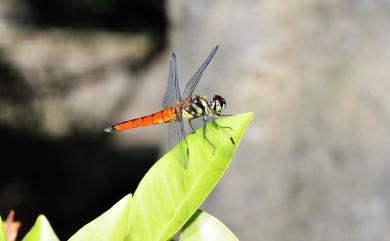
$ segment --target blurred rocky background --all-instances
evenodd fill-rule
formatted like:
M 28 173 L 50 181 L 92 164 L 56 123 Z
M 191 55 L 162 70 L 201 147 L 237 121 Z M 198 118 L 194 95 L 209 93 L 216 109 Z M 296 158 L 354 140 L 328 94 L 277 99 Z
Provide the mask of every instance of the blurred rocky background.
M 227 112 L 232 114 L 253 111 L 256 115 L 249 127 L 227 172 L 202 207 L 221 220 L 242 240 L 340 241 L 347 240 L 390 240 L 390 80 L 390 17 L 390 0 L 373 0 L 234 1 L 176 0 L 163 1 L 87 0 L 79 1 L 51 0 L 1 0 L 0 5 L 0 131 L 2 151 L 0 171 L 0 214 L 4 217 L 11 208 L 16 209 L 16 219 L 22 221 L 25 233 L 39 213 L 45 213 L 61 239 L 66 239 L 79 228 L 105 210 L 126 194 L 134 191 L 141 177 L 166 149 L 167 128 L 163 126 L 138 129 L 106 136 L 102 131 L 108 124 L 160 110 L 167 78 L 169 52 L 177 53 L 179 78 L 183 86 L 215 45 L 220 43 L 220 48 L 197 88 L 198 93 L 211 96 L 215 93 L 223 95 L 228 101 Z

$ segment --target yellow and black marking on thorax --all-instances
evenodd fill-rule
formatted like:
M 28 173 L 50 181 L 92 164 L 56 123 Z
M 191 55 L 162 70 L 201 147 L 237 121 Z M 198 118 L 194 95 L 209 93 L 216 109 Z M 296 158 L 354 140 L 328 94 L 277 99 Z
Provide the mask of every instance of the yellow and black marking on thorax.
M 187 102 L 187 104 L 183 106 L 182 111 L 182 117 L 186 119 L 193 119 L 212 114 L 212 112 L 208 104 L 208 103 L 207 99 L 197 95 L 193 95 Z

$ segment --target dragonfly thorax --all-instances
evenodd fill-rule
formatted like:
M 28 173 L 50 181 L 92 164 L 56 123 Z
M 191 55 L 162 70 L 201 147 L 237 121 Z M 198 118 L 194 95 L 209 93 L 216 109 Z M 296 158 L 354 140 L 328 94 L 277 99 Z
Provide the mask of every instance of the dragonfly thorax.
M 218 115 L 219 114 L 222 112 L 226 105 L 226 102 L 224 98 L 218 95 L 214 95 L 210 103 L 210 106 L 213 112 L 214 113 Z
M 215 95 L 212 99 L 208 101 L 206 97 L 202 97 L 197 95 L 192 95 L 192 97 L 190 97 L 186 100 L 182 102 L 184 103 L 180 106 L 182 109 L 181 114 L 182 112 L 182 117 L 186 119 L 193 119 L 198 118 L 204 116 L 209 116 L 218 115 L 222 112 L 226 105 L 226 102 L 224 98 L 218 95 Z

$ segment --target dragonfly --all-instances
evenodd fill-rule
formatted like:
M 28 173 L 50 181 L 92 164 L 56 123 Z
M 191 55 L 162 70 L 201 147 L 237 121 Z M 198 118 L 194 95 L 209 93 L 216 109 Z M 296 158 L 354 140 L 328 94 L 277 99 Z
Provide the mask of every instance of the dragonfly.
M 169 123 L 169 142 L 173 144 L 178 143 L 179 147 L 180 158 L 186 160 L 189 155 L 189 151 L 183 120 L 187 119 L 193 134 L 195 130 L 191 122 L 196 119 L 201 119 L 203 122 L 203 135 L 204 139 L 213 149 L 213 155 L 215 151 L 215 146 L 206 135 L 206 123 L 211 123 L 215 128 L 223 131 L 228 134 L 233 145 L 235 144 L 234 140 L 226 130 L 227 129 L 233 130 L 231 127 L 219 125 L 216 121 L 217 118 L 223 116 L 222 112 L 226 106 L 226 101 L 221 95 L 214 95 L 212 99 L 207 99 L 207 97 L 194 94 L 194 91 L 207 67 L 214 56 L 218 49 L 218 44 L 212 51 L 188 82 L 182 94 L 180 92 L 179 83 L 177 75 L 177 70 L 176 57 L 175 53 L 170 54 L 170 61 L 168 78 L 168 82 L 163 101 L 163 110 L 158 112 L 141 117 L 128 120 L 108 127 L 103 130 L 106 132 L 116 132 L 141 127 L 165 123 Z

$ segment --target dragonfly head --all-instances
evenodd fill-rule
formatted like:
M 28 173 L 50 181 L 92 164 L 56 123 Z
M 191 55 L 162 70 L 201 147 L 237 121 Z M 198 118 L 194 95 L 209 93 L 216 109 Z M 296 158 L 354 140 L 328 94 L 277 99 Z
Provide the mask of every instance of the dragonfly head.
M 211 107 L 214 113 L 219 114 L 222 112 L 226 105 L 226 102 L 224 98 L 218 95 L 214 95 L 211 102 Z

